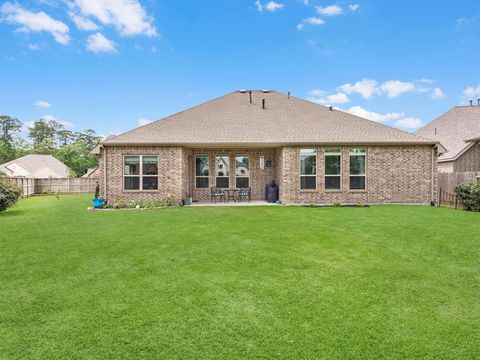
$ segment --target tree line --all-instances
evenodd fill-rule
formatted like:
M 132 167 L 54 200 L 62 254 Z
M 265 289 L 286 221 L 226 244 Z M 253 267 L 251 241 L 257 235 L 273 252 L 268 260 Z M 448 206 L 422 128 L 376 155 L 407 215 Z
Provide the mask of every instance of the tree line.
M 28 141 L 20 136 L 20 133 L 23 125 L 21 121 L 15 118 L 5 115 L 0 115 L 0 164 L 4 163 L 22 156 L 29 154 L 39 154 L 52 155 L 69 167 L 71 171 L 71 176 L 80 176 L 84 174 L 88 168 L 95 168 L 98 164 L 98 158 L 89 152 L 100 142 L 101 137 L 97 135 L 93 129 L 87 129 L 83 131 L 75 132 L 68 130 L 59 122 L 55 120 L 42 118 L 33 122 L 28 128 Z

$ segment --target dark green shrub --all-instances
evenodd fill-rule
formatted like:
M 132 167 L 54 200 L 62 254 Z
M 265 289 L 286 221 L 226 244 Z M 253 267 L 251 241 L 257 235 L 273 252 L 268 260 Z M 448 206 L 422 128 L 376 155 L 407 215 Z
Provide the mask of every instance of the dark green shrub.
M 10 184 L 5 180 L 0 179 L 0 212 L 6 210 L 14 205 L 22 195 L 22 189 L 19 188 Z
M 480 211 L 480 183 L 463 183 L 455 186 L 455 192 L 457 196 L 461 201 L 466 209 L 472 211 Z

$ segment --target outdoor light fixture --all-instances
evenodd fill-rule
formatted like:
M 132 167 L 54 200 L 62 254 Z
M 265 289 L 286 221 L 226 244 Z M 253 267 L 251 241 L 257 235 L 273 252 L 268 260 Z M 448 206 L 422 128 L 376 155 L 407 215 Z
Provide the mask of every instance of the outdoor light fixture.
M 259 165 L 261 170 L 264 170 L 265 168 L 265 158 L 264 156 L 260 156 L 260 163 Z

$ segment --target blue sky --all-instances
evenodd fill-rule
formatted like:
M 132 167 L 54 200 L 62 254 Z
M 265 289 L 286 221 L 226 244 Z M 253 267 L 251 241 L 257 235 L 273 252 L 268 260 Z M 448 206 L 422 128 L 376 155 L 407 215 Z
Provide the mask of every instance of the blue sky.
M 480 97 L 480 4 L 476 1 L 435 1 L 391 0 L 387 1 L 223 0 L 200 1 L 162 0 L 38 0 L 34 1 L 3 1 L 0 10 L 0 113 L 14 116 L 27 123 L 44 116 L 58 119 L 74 130 L 93 128 L 102 135 L 119 133 L 237 89 L 273 89 L 345 110 L 377 121 L 411 131 L 455 106 Z

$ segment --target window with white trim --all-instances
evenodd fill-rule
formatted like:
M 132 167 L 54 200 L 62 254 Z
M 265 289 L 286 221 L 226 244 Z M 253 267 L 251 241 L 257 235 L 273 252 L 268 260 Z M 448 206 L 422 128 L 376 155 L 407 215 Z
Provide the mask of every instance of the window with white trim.
M 316 167 L 317 157 L 317 149 L 300 149 L 300 188 L 308 190 L 316 190 L 316 177 L 317 171 Z
M 158 190 L 158 156 L 146 155 L 125 155 L 123 160 L 124 164 L 124 190 Z
M 196 168 L 195 172 L 196 182 L 196 187 L 197 189 L 208 188 L 209 186 L 209 159 L 207 155 L 197 155 L 196 158 Z
M 341 152 L 341 148 L 326 148 L 325 151 L 325 190 L 341 190 L 341 160 L 342 156 Z
M 366 148 L 350 148 L 349 152 L 350 164 L 350 177 L 349 182 L 351 190 L 365 190 L 366 186 Z
M 237 155 L 235 159 L 236 159 L 236 169 L 235 173 L 236 177 L 236 188 L 248 188 L 249 186 L 249 158 L 250 157 L 246 156 Z
M 227 155 L 224 155 L 220 156 L 216 156 L 215 161 L 215 165 L 216 187 L 221 188 L 228 188 L 229 186 L 229 156 Z

